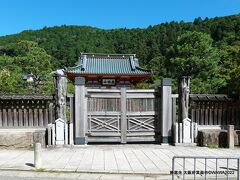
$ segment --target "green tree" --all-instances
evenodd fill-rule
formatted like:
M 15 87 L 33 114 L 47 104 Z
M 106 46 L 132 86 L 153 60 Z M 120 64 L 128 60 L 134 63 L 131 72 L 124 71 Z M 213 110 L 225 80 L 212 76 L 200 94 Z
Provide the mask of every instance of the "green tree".
M 219 51 L 212 45 L 213 41 L 209 35 L 204 33 L 198 32 L 187 32 L 182 35 L 178 37 L 176 44 L 172 47 L 175 49 L 175 53 L 174 57 L 170 59 L 171 64 L 172 62 L 172 67 L 174 67 L 176 76 L 179 78 L 182 76 L 191 76 L 193 79 L 192 83 L 192 87 L 193 93 L 215 92 L 225 83 L 218 77 L 219 69 L 219 58 L 220 60 Z M 203 82 L 203 86 L 199 87 L 199 82 Z M 213 82 L 210 85 L 209 82 Z M 205 87 L 204 82 L 206 85 Z
M 34 51 L 27 43 L 22 43 L 26 45 L 16 45 L 18 41 L 24 41 L 24 40 L 36 42 L 38 47 L 44 49 L 46 54 L 51 55 L 54 60 L 50 62 L 57 65 L 54 67 L 60 68 L 74 66 L 77 62 L 80 52 L 113 53 L 135 53 L 139 59 L 140 65 L 146 67 L 150 62 L 154 64 L 152 60 L 157 61 L 158 57 L 162 56 L 166 62 L 163 63 L 164 68 L 156 70 L 155 66 L 150 67 L 158 74 L 145 83 L 144 87 L 154 87 L 160 83 L 161 71 L 165 69 L 170 73 L 166 75 L 172 77 L 174 81 L 179 75 L 179 71 L 176 71 L 176 66 L 173 65 L 170 60 L 176 58 L 177 50 L 176 46 L 178 37 L 183 35 L 187 31 L 195 31 L 205 33 L 211 36 L 212 46 L 220 49 L 220 54 L 225 54 L 220 67 L 220 71 L 216 71 L 215 75 L 209 74 L 205 75 L 208 70 L 203 69 L 204 79 L 200 74 L 193 72 L 192 85 L 193 92 L 202 92 L 206 93 L 217 92 L 226 92 L 224 79 L 228 81 L 229 91 L 236 90 L 230 87 L 238 87 L 230 83 L 234 77 L 234 72 L 230 72 L 231 68 L 223 68 L 227 65 L 225 60 L 232 61 L 232 57 L 226 54 L 229 48 L 236 46 L 240 44 L 240 14 L 229 16 L 203 19 L 197 18 L 192 22 L 168 22 L 142 29 L 138 28 L 130 29 L 123 28 L 106 30 L 84 26 L 67 26 L 45 27 L 39 30 L 29 30 L 16 34 L 0 37 L 0 57 L 6 56 L 3 61 L 13 62 L 17 56 L 25 57 L 29 55 L 22 55 L 29 51 Z M 11 73 L 14 68 L 24 66 L 20 64 L 5 66 Z M 28 56 L 37 56 L 32 53 Z M 197 86 L 200 82 L 201 86 Z
M 230 94 L 240 94 L 240 45 L 229 46 L 228 44 L 222 51 L 221 62 L 221 76 L 226 79 L 227 83 L 227 87 L 223 87 L 223 89 L 227 89 L 224 91 Z
M 31 73 L 35 76 L 35 83 L 31 86 L 35 86 L 38 93 L 43 93 L 52 92 L 53 89 L 51 73 L 54 68 L 54 61 L 52 57 L 46 53 L 46 51 L 38 46 L 37 43 L 29 41 L 20 41 L 16 43 L 12 43 L 2 47 L 0 52 L 5 53 L 0 55 L 0 63 L 2 68 L 4 68 L 2 79 L 6 79 L 3 81 L 7 81 L 8 85 L 6 86 L 10 90 L 6 91 L 4 86 L 0 86 L 1 92 L 16 93 L 29 93 L 33 91 L 33 90 L 26 88 L 26 82 L 23 81 L 23 75 Z
M 2 69 L 1 71 L 0 69 L 0 93 L 10 93 L 14 92 L 15 88 L 14 89 L 15 82 L 16 84 L 14 77 L 13 79 L 10 71 L 6 69 Z

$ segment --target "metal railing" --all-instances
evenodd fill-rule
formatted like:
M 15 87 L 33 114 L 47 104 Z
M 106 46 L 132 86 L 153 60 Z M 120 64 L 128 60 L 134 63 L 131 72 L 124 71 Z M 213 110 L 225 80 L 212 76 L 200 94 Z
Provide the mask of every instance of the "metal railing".
M 202 178 L 202 174 L 203 175 L 205 176 L 203 178 L 206 180 L 207 178 L 207 174 L 209 174 L 215 175 L 215 179 L 217 179 L 220 177 L 217 175 L 222 174 L 226 175 L 226 178 L 229 179 L 229 176 L 230 172 L 231 172 L 233 175 L 236 170 L 237 174 L 237 180 L 240 180 L 240 157 L 234 157 L 214 156 L 174 156 L 172 159 L 172 170 L 171 172 L 172 176 L 172 180 L 174 180 L 176 175 L 180 174 L 181 175 L 183 180 L 186 178 L 186 175 L 190 175 L 189 174 L 188 172 L 192 172 L 190 174 L 192 175 L 194 180 L 196 179 L 196 175 L 200 174 Z M 208 164 L 207 163 L 208 161 L 206 160 L 216 160 L 214 161 L 215 165 L 215 171 L 210 171 L 211 173 L 208 172 L 207 169 Z M 204 165 L 204 172 L 203 170 L 199 171 L 202 173 L 198 173 L 200 172 L 195 170 L 197 170 L 197 160 L 204 160 L 204 162 L 199 162 Z M 186 160 L 190 160 L 191 158 L 193 161 L 193 170 L 191 169 L 186 169 Z M 182 165 L 178 162 L 182 167 L 180 171 L 178 170 L 180 169 L 176 169 L 175 165 L 176 159 L 182 159 Z M 229 168 L 229 160 L 236 160 L 236 169 L 230 168 Z M 226 160 L 226 167 L 218 167 L 219 160 Z M 226 169 L 226 171 L 218 171 L 219 168 Z M 228 170 L 230 169 L 233 171 L 230 171 Z M 211 169 L 213 168 L 209 166 Z M 210 162 L 213 163 L 212 161 Z

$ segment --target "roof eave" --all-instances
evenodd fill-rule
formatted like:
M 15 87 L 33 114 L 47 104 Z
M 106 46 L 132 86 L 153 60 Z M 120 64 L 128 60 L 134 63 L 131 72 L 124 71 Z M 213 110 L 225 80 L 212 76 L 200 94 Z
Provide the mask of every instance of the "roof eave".
M 138 77 L 145 76 L 143 77 L 147 76 L 151 76 L 152 74 L 152 72 L 151 72 L 144 74 L 113 74 L 97 73 L 90 73 L 92 74 L 88 73 L 77 73 L 65 72 L 66 75 L 71 76 L 76 76 L 74 77 L 83 76 L 129 76 Z

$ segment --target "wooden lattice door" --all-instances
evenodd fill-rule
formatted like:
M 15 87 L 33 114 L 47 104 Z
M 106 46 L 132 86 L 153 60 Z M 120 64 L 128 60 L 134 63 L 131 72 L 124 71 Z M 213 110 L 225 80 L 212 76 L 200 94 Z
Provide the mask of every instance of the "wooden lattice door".
M 155 141 L 156 124 L 155 103 L 155 97 L 153 92 L 144 93 L 140 91 L 136 94 L 137 90 L 133 91 L 129 91 L 125 89 L 120 90 L 99 90 L 95 93 L 93 89 L 89 93 L 88 102 L 88 111 L 87 115 L 88 125 L 87 133 L 89 142 L 119 142 L 123 143 L 139 141 Z

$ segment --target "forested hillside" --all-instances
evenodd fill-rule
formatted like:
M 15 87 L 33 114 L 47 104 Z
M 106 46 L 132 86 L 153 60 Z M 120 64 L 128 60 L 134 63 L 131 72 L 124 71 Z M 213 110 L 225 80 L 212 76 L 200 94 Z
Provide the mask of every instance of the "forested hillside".
M 180 60 L 189 56 L 181 54 L 179 47 L 184 46 L 180 39 L 184 39 L 184 34 L 189 31 L 194 32 L 202 32 L 199 37 L 206 34 L 211 39 L 206 46 L 212 48 L 215 53 L 214 57 L 217 64 L 212 72 L 209 70 L 205 72 L 196 71 L 192 72 L 192 93 L 225 93 L 238 94 L 240 89 L 240 70 L 239 66 L 240 62 L 240 15 L 231 16 L 209 19 L 196 18 L 193 22 L 174 22 L 164 23 L 143 29 L 138 28 L 134 29 L 120 29 L 104 30 L 96 28 L 80 26 L 63 26 L 47 28 L 47 27 L 40 30 L 28 30 L 18 34 L 0 37 L 0 59 L 1 65 L 4 70 L 14 74 L 9 66 L 5 65 L 7 61 L 11 61 L 18 62 L 19 57 L 30 58 L 26 54 L 26 48 L 24 53 L 19 46 L 23 42 L 29 45 L 32 41 L 38 43 L 33 46 L 40 46 L 36 49 L 43 51 L 52 58 L 47 61 L 51 63 L 51 70 L 56 68 L 74 66 L 78 59 L 80 52 L 111 53 L 135 53 L 139 59 L 142 66 L 154 70 L 154 75 L 147 83 L 139 85 L 141 87 L 157 87 L 162 77 L 172 77 L 175 83 L 180 74 L 181 69 L 178 69 L 179 63 L 174 63 L 179 60 L 178 56 L 181 56 Z M 191 56 L 200 59 L 201 54 L 196 51 L 201 51 L 201 47 L 195 46 L 200 49 L 193 50 Z M 28 49 L 29 54 L 35 54 L 33 49 Z M 25 71 L 23 64 L 20 71 Z M 12 66 L 20 66 L 17 62 Z M 188 43 L 188 38 L 184 40 Z M 17 91 L 13 88 L 12 92 Z M 195 39 L 201 40 L 200 37 Z M 18 52 L 14 51 L 18 48 Z

